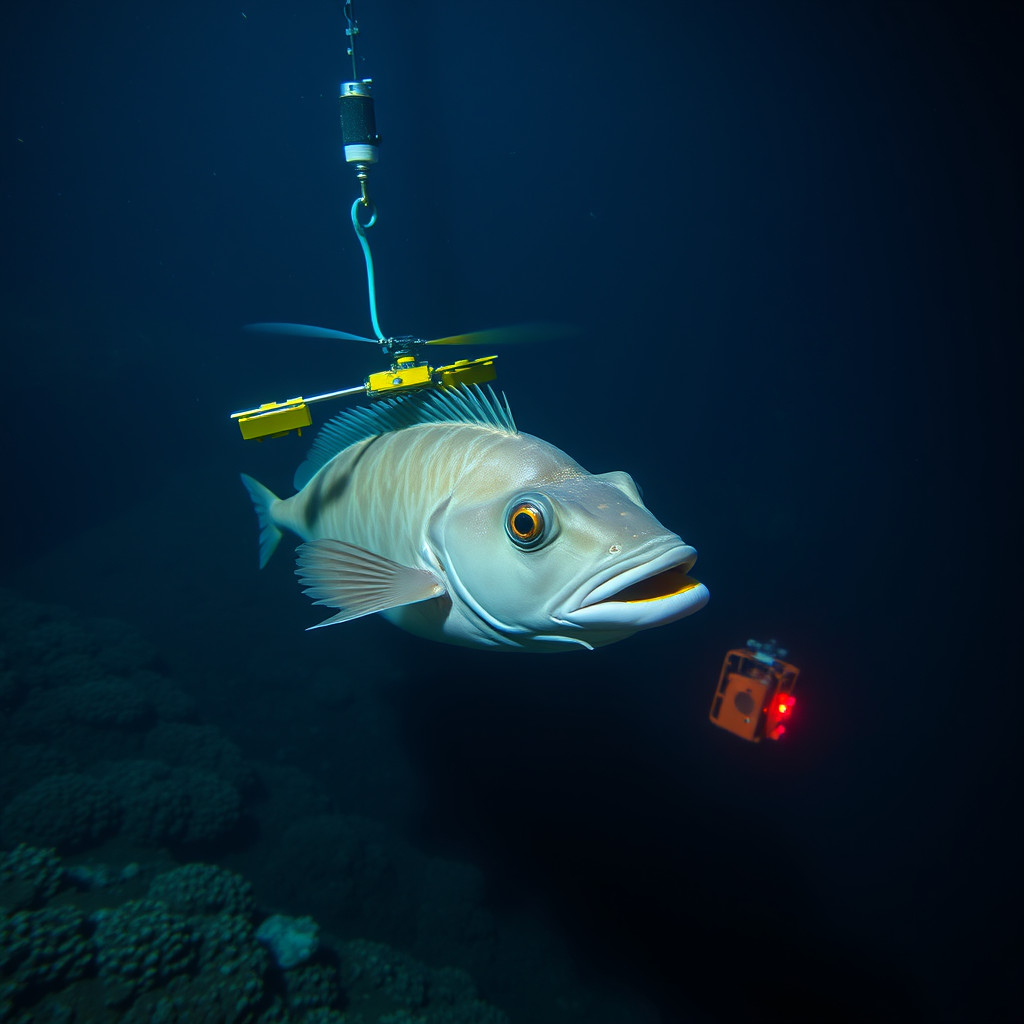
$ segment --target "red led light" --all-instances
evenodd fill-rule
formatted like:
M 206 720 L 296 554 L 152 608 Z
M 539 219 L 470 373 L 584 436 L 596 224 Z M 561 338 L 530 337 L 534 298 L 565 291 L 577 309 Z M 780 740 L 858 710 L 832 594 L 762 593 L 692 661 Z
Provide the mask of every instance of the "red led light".
M 757 742 L 763 739 L 776 740 L 786 731 L 782 723 L 791 719 L 795 704 L 792 692 L 799 669 L 773 656 L 766 659 L 759 644 L 752 642 L 748 647 L 730 650 L 724 659 L 709 714 L 710 720 L 716 725 L 748 741 Z

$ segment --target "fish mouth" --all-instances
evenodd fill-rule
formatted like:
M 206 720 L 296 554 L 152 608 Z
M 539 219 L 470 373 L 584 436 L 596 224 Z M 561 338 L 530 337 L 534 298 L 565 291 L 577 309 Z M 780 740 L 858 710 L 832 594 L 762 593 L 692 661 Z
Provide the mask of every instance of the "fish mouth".
M 678 544 L 655 558 L 646 558 L 627 568 L 618 570 L 594 584 L 574 611 L 564 617 L 567 622 L 588 628 L 601 627 L 626 628 L 637 630 L 664 624 L 694 613 L 707 603 L 709 596 L 708 588 L 688 574 L 697 559 L 696 549 L 684 544 Z

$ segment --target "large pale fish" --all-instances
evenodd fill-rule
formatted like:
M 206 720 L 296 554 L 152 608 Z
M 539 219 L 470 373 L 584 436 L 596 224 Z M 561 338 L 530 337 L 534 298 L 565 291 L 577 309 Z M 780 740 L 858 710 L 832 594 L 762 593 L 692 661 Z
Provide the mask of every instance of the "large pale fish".
M 554 445 L 517 430 L 507 403 L 486 390 L 471 386 L 387 400 L 343 414 L 324 426 L 294 481 L 298 494 L 282 500 L 250 477 L 242 475 L 260 519 L 260 567 L 267 562 L 286 528 L 301 537 L 297 573 L 314 603 L 339 610 L 320 626 L 379 612 L 396 625 L 421 637 L 466 646 L 541 651 L 599 647 L 696 612 L 709 600 L 706 587 L 687 575 L 697 553 L 648 512 L 631 477 L 621 472 L 592 475 Z

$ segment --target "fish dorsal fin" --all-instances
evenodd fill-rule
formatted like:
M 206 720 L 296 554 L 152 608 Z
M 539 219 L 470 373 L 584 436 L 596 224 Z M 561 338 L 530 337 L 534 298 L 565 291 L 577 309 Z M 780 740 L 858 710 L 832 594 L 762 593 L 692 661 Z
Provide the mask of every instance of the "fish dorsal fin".
M 318 471 L 339 453 L 357 442 L 386 433 L 421 424 L 440 423 L 459 423 L 480 425 L 511 436 L 519 434 L 504 394 L 499 398 L 489 386 L 467 385 L 380 400 L 371 405 L 347 411 L 327 422 L 318 433 L 305 460 L 296 471 L 294 481 L 295 490 L 301 490 Z

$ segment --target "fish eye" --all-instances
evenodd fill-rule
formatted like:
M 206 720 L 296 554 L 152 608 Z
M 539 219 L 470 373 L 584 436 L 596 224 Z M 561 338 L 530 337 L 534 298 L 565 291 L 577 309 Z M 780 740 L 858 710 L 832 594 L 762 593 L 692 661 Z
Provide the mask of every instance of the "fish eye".
M 554 518 L 548 505 L 539 495 L 520 495 L 508 504 L 505 514 L 505 529 L 511 540 L 520 548 L 530 548 L 537 547 L 550 536 Z

